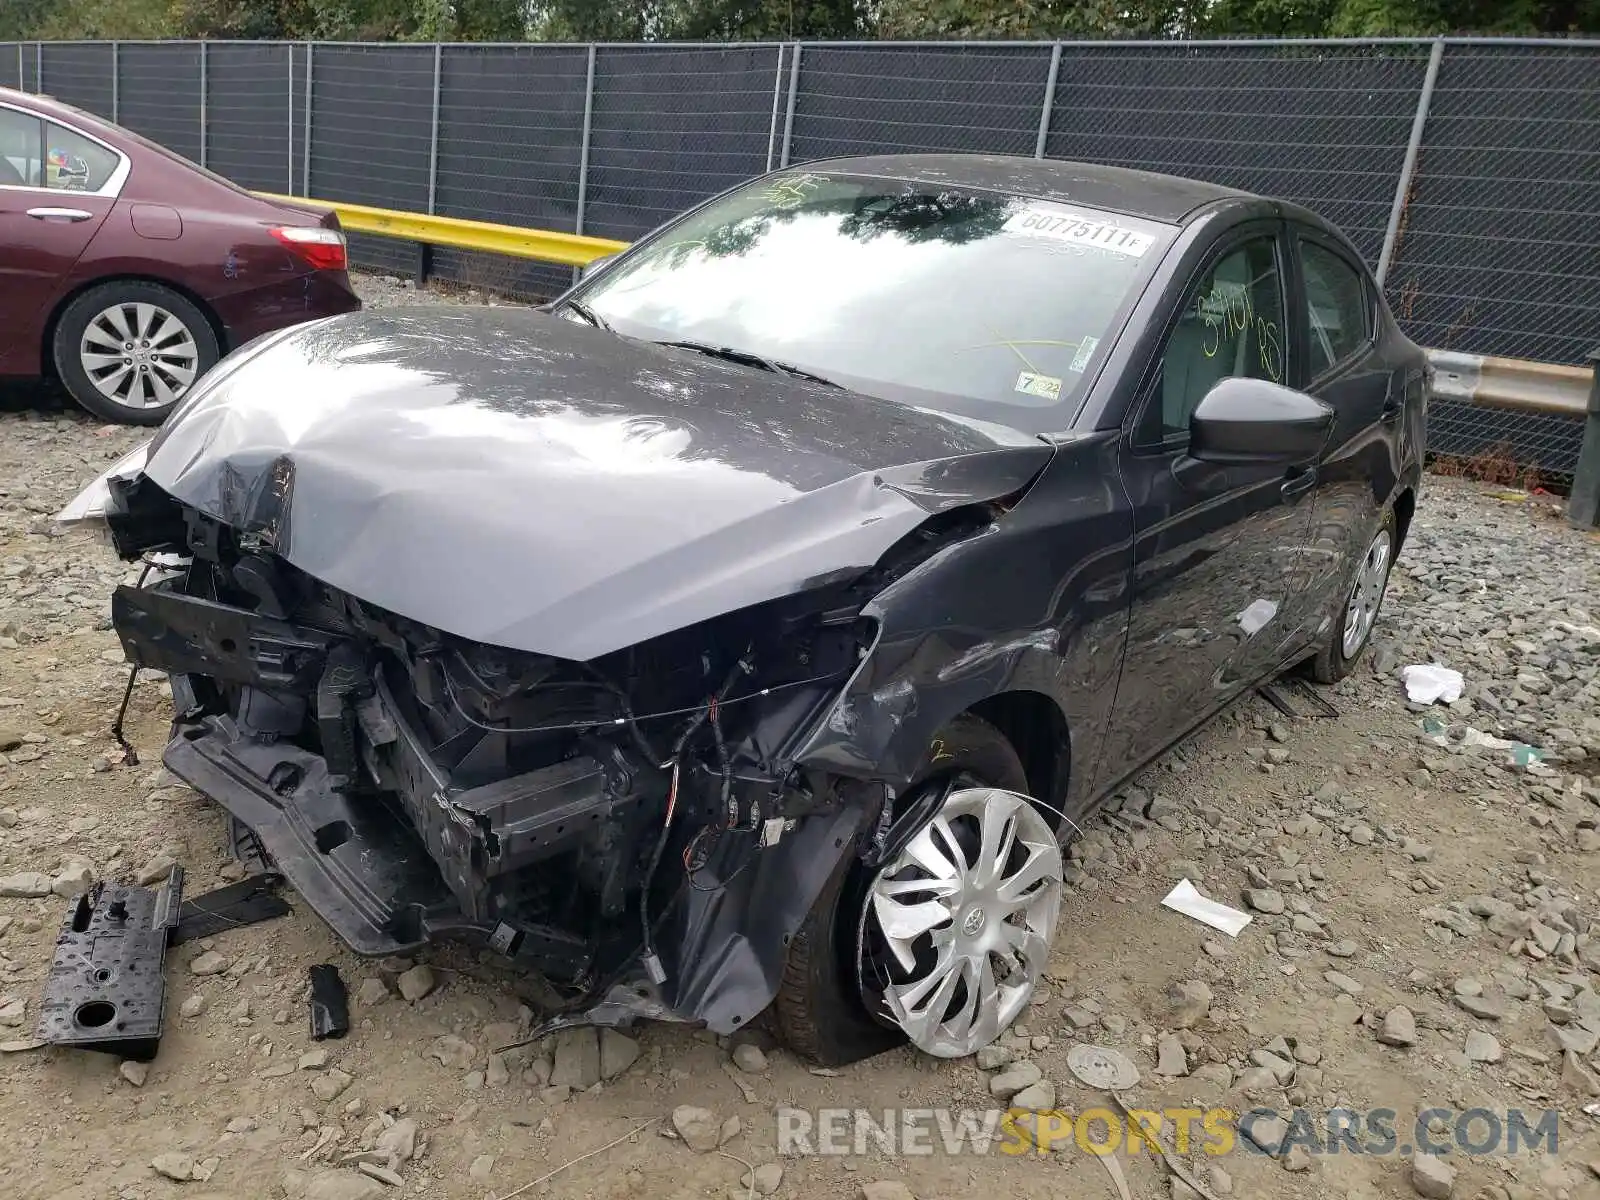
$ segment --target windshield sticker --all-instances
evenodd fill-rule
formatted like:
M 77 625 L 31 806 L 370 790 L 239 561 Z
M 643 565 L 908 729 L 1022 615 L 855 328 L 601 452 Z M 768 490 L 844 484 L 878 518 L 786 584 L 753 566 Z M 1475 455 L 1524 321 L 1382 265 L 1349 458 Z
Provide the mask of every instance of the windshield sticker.
M 1055 239 L 1075 246 L 1102 249 L 1134 257 L 1142 257 L 1154 242 L 1153 236 L 1117 226 L 1070 211 L 1028 207 L 1018 211 L 1006 221 L 1004 227 L 1008 232 L 1029 234 Z
M 1059 399 L 1062 384 L 1062 380 L 1056 377 L 1024 371 L 1019 373 L 1015 390 L 1020 393 L 1052 401 Z
M 1078 349 L 1071 362 L 1068 369 L 1075 374 L 1082 373 L 1093 354 L 1098 344 L 1098 338 L 1092 337 L 1086 337 L 1080 343 Z

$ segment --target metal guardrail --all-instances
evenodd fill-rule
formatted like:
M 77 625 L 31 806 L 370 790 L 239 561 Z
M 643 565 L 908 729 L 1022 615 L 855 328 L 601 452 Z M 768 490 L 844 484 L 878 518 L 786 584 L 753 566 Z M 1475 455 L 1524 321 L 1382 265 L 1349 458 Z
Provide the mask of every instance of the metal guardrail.
M 1595 369 L 1430 349 L 1427 354 L 1435 372 L 1432 394 L 1439 399 L 1514 410 L 1577 417 L 1587 415 Z
M 1434 372 L 1433 394 L 1437 399 L 1485 407 L 1579 419 L 1586 422 L 1581 454 L 1574 477 L 1568 514 L 1573 522 L 1592 529 L 1600 525 L 1600 349 L 1592 355 L 1590 368 L 1431 349 L 1426 352 Z M 366 233 L 436 246 L 485 252 L 579 268 L 628 248 L 626 242 L 567 233 L 268 193 L 255 193 L 265 198 L 292 203 L 311 203 L 334 209 L 347 232 Z
M 385 209 L 343 202 L 258 192 L 262 198 L 293 204 L 312 204 L 334 209 L 345 232 L 367 233 L 435 246 L 492 253 L 579 268 L 628 247 L 625 242 L 582 235 Z

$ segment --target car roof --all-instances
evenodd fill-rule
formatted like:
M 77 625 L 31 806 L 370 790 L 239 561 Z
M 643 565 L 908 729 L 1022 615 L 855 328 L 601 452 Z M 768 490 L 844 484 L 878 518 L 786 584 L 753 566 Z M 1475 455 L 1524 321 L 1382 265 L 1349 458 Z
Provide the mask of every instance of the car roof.
M 1115 166 L 1013 156 L 950 153 L 946 154 L 905 154 L 841 157 L 801 164 L 800 169 L 820 169 L 920 183 L 942 183 L 954 186 L 1010 192 L 1052 202 L 1072 203 L 1161 222 L 1179 224 L 1192 213 L 1227 201 L 1248 202 L 1262 199 L 1255 194 L 1202 181 Z

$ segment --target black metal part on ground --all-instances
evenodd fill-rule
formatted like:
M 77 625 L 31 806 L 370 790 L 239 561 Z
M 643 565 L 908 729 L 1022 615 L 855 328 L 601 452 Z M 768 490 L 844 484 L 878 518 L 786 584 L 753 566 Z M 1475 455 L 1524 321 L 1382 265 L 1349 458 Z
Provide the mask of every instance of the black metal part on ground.
M 231 857 L 240 864 L 251 877 L 274 872 L 274 868 L 270 858 L 254 831 L 232 814 L 228 814 L 228 839 L 227 848 Z
M 1339 710 L 1304 680 L 1294 676 L 1285 675 L 1274 681 L 1258 685 L 1257 692 L 1279 712 L 1290 719 L 1298 719 L 1304 716 L 1316 718 L 1335 718 L 1339 716 Z M 1310 711 L 1306 713 L 1299 712 L 1287 697 L 1286 692 L 1291 693 L 1301 699 Z
M 154 1059 L 163 1031 L 165 999 L 163 963 L 171 932 L 178 922 L 184 875 L 181 867 L 175 867 L 160 890 L 101 884 L 76 899 L 59 935 L 35 1034 L 48 1043 L 117 1054 L 139 1062 Z
M 348 993 L 337 967 L 331 964 L 316 964 L 309 969 L 310 989 L 310 1026 L 311 1038 L 316 1041 L 344 1038 L 350 1029 Z
M 292 907 L 273 891 L 282 881 L 282 875 L 263 874 L 230 884 L 185 901 L 180 910 L 178 922 L 169 939 L 169 945 L 176 945 L 288 915 Z

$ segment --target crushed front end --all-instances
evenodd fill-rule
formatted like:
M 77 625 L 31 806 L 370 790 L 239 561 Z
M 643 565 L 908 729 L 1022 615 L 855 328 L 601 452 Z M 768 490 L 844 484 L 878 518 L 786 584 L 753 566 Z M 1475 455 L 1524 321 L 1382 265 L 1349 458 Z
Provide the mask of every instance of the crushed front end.
M 806 771 L 793 754 L 831 707 L 871 641 L 873 625 L 859 614 L 873 587 L 843 582 L 726 615 L 582 663 L 465 640 L 373 606 L 302 573 L 272 549 L 271 529 L 247 534 L 174 500 L 143 475 L 112 479 L 107 523 L 119 553 L 130 558 L 162 551 L 168 567 L 113 595 L 113 622 L 130 662 L 170 674 L 176 713 L 165 765 L 254 831 L 277 867 L 351 948 L 364 955 L 400 954 L 438 937 L 484 945 L 540 975 L 582 1019 L 683 1018 L 731 1032 L 761 1011 L 777 986 L 786 944 L 840 858 L 883 807 L 880 787 Z

